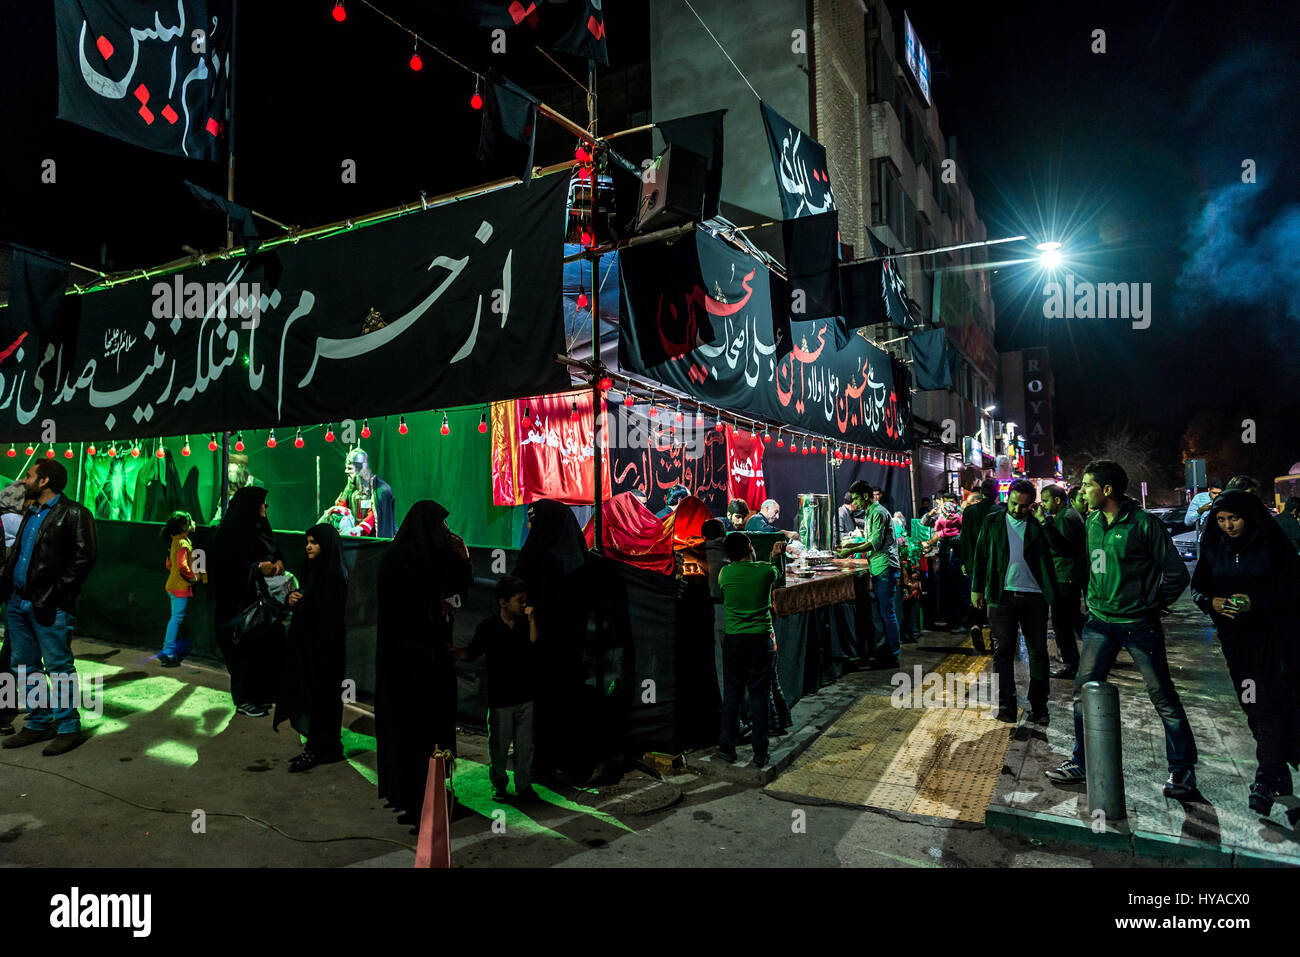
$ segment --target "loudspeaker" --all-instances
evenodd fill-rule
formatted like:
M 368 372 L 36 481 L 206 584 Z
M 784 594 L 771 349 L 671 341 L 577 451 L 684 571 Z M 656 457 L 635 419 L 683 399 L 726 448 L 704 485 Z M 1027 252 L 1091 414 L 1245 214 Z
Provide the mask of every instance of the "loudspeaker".
M 698 220 L 703 206 L 707 168 L 706 158 L 677 144 L 668 146 L 642 176 L 641 193 L 635 231 L 643 233 Z
M 1190 459 L 1185 462 L 1185 486 L 1190 489 L 1205 488 L 1207 484 L 1206 459 Z

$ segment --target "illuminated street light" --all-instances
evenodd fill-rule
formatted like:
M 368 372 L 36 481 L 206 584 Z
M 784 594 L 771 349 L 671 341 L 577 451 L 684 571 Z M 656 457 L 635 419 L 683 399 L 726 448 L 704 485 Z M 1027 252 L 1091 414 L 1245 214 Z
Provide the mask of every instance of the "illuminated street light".
M 1062 244 L 1057 241 L 1046 241 L 1038 244 L 1036 248 L 1041 254 L 1039 258 L 1045 269 L 1053 270 L 1060 265 L 1062 258 L 1061 248 Z

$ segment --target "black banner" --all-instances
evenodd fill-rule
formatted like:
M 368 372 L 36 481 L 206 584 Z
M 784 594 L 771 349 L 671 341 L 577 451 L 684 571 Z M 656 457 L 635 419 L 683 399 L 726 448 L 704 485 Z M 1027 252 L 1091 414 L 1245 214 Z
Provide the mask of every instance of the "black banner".
M 489 31 L 504 30 L 509 42 L 520 41 L 585 59 L 590 58 L 603 65 L 608 65 L 608 61 L 603 11 L 603 0 L 430 0 L 434 12 Z
M 60 118 L 141 147 L 192 159 L 224 160 L 227 152 L 227 99 L 231 61 L 231 0 L 60 0 L 55 4 Z
M 609 464 L 613 494 L 639 489 L 647 495 L 646 507 L 655 513 L 665 506 L 667 492 L 676 485 L 684 485 L 717 516 L 724 515 L 727 503 L 727 450 L 725 433 L 714 430 L 711 422 L 696 426 L 694 414 L 685 415 L 682 423 L 675 422 L 675 413 L 665 406 L 655 420 L 650 419 L 646 405 L 629 408 L 620 405 L 609 409 Z
M 526 190 L 520 185 L 335 236 L 68 299 L 80 313 L 79 331 L 71 345 L 19 346 L 16 366 L 0 373 L 0 440 L 60 441 L 130 438 L 323 423 L 559 391 L 569 386 L 569 376 L 552 358 L 564 349 L 560 284 L 566 177 L 553 175 Z
M 774 111 L 765 103 L 760 103 L 782 205 L 782 218 L 787 220 L 836 210 L 831 188 L 825 147 Z
M 625 370 L 641 373 L 707 403 L 853 443 L 888 449 L 909 448 L 911 437 L 908 394 L 896 387 L 888 355 L 857 335 L 850 335 L 844 348 L 836 351 L 834 319 L 791 323 L 792 351 L 778 358 L 767 267 L 722 240 L 699 230 L 669 246 L 649 245 L 620 252 L 620 364 Z

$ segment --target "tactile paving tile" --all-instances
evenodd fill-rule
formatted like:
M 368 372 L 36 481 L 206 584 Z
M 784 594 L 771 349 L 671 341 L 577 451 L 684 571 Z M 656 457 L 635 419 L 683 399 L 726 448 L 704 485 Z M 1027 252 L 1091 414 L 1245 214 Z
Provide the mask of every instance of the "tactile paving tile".
M 1010 741 L 1009 726 L 988 719 L 989 708 L 963 706 L 971 703 L 950 693 L 949 674 L 970 688 L 982 672 L 967 655 L 950 655 L 931 670 L 944 679 L 932 694 L 950 707 L 894 707 L 888 694 L 870 693 L 850 707 L 796 761 L 793 767 L 768 786 L 775 790 L 844 803 L 963 821 L 982 821 L 995 788 Z

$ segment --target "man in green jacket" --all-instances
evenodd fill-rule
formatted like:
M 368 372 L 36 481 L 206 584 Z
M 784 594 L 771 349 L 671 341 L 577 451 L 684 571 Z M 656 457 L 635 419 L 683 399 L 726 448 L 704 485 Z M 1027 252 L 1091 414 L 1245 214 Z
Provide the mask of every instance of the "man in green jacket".
M 837 552 L 837 557 L 844 558 L 856 553 L 869 560 L 873 603 L 878 612 L 879 622 L 873 614 L 873 641 L 869 652 L 870 668 L 898 668 L 901 647 L 895 599 L 901 567 L 897 541 L 895 537 L 892 517 L 887 509 L 873 498 L 873 489 L 867 482 L 859 480 L 850 484 L 848 491 L 853 497 L 855 507 L 864 511 L 865 542 L 846 545 Z M 879 644 L 883 636 L 885 645 Z
M 999 703 L 996 719 L 1013 723 L 1018 718 L 1014 668 L 1019 631 L 1023 631 L 1029 658 L 1029 683 L 1030 721 L 1045 726 L 1048 720 L 1049 665 L 1046 638 L 1048 609 L 1055 598 L 1057 586 L 1049 534 L 1032 512 L 1038 494 L 1032 483 L 1022 478 L 1011 484 L 1006 507 L 996 507 L 984 518 L 973 556 L 971 579 L 971 604 L 977 608 L 987 607 L 993 642 L 994 664 Z
M 962 513 L 962 524 L 958 539 L 958 547 L 962 560 L 962 571 L 967 577 L 972 593 L 976 590 L 970 582 L 973 572 L 975 551 L 985 518 L 997 504 L 997 481 L 987 477 L 980 484 L 976 498 L 966 506 Z M 981 655 L 987 653 L 982 632 L 985 616 L 982 611 L 972 605 L 968 610 L 966 622 L 975 652 Z
M 1058 553 L 1054 552 L 1053 561 L 1059 586 L 1056 599 L 1051 606 L 1051 615 L 1057 644 L 1064 667 L 1051 673 L 1051 677 L 1072 680 L 1077 676 L 1082 622 L 1080 607 L 1083 586 L 1087 579 L 1086 533 L 1083 517 L 1070 506 L 1068 493 L 1063 487 L 1053 484 L 1042 489 L 1042 502 L 1036 514 L 1040 521 L 1051 522 L 1064 541 L 1056 543 Z
M 1129 479 L 1120 464 L 1098 459 L 1086 467 L 1082 485 L 1091 510 L 1086 523 L 1090 575 L 1087 588 L 1088 617 L 1083 628 L 1079 670 L 1074 683 L 1075 744 L 1072 758 L 1046 774 L 1051 780 L 1064 783 L 1082 782 L 1086 778 L 1080 693 L 1086 682 L 1105 681 L 1120 649 L 1127 648 L 1164 725 L 1166 753 L 1170 774 L 1164 786 L 1164 796 L 1180 800 L 1196 794 L 1195 768 L 1198 753 L 1192 730 L 1170 674 L 1160 616 L 1187 588 L 1190 577 L 1163 524 L 1125 495 Z

